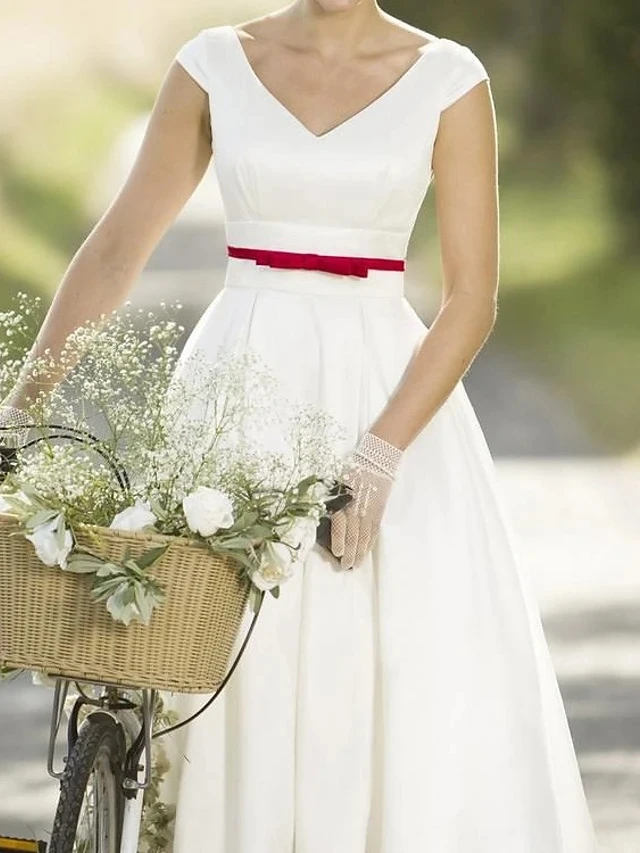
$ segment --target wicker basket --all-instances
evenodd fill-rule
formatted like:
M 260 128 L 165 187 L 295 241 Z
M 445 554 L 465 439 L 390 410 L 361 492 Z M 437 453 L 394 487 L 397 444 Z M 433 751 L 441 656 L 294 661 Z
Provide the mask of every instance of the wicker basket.
M 43 565 L 36 555 L 33 545 L 22 536 L 7 536 L 19 527 L 14 517 L 0 512 L 0 665 L 33 670 L 77 680 L 196 693 L 213 692 L 226 674 L 239 633 L 251 586 L 232 557 L 216 555 L 180 537 L 155 534 L 122 532 L 101 527 L 87 528 L 100 536 L 105 546 L 99 552 L 114 560 L 121 559 L 127 544 L 133 557 L 169 541 L 170 547 L 149 569 L 166 591 L 166 601 L 154 612 L 148 625 L 133 623 L 127 626 L 114 621 L 103 603 L 90 599 L 90 577 Z M 79 545 L 96 552 L 95 543 L 84 530 L 75 532 Z

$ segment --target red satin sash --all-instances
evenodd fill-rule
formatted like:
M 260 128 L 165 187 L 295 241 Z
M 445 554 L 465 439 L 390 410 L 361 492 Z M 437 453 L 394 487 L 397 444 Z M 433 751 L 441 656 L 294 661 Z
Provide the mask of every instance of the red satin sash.
M 229 256 L 243 259 L 254 260 L 257 264 L 284 269 L 305 269 L 318 270 L 348 276 L 367 277 L 369 269 L 400 271 L 405 269 L 405 259 L 378 258 L 347 256 L 339 256 L 241 247 L 227 246 Z

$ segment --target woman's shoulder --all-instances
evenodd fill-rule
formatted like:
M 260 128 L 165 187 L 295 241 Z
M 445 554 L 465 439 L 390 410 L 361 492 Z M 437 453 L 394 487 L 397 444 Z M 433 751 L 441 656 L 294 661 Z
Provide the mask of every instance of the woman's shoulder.
M 482 61 L 471 45 L 445 35 L 435 34 L 414 26 L 399 19 L 394 19 L 395 28 L 402 30 L 405 35 L 420 43 L 424 53 L 431 53 L 438 57 L 443 66 L 443 73 L 447 69 L 451 69 L 451 73 L 455 74 L 456 70 L 460 73 L 487 73 Z
M 231 28 L 227 25 L 218 25 L 202 28 L 183 40 L 173 58 L 184 67 L 200 85 L 203 89 L 208 90 L 211 80 L 211 73 L 219 64 L 224 62 L 224 49 L 228 43 L 227 39 Z
M 445 109 L 476 85 L 481 82 L 490 78 L 489 72 L 485 64 L 476 51 L 470 44 L 441 35 L 438 39 L 437 49 L 441 57 L 442 66 L 441 70 L 442 92 L 441 109 Z
M 435 43 L 445 57 L 449 58 L 453 61 L 468 61 L 472 57 L 479 59 L 474 49 L 469 43 L 460 41 L 444 35 L 434 36 L 433 34 L 425 33 L 426 36 L 436 40 Z
M 235 28 L 231 25 L 223 24 L 204 27 L 191 33 L 191 35 L 184 38 L 180 47 L 197 51 L 207 51 L 212 49 L 216 46 L 224 45 L 229 43 L 230 37 L 234 34 Z
M 227 25 L 222 24 L 203 27 L 193 32 L 183 40 L 183 43 L 190 43 L 194 42 L 205 43 L 224 39 L 231 27 Z

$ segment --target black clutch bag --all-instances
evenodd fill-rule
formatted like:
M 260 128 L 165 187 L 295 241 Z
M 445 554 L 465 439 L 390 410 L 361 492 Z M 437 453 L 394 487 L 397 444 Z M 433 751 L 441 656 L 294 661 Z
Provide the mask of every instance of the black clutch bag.
M 331 515 L 345 507 L 353 498 L 352 490 L 345 483 L 338 483 L 330 492 L 330 496 L 325 502 L 326 508 L 329 515 L 322 518 L 317 528 L 316 539 L 317 542 L 331 552 Z

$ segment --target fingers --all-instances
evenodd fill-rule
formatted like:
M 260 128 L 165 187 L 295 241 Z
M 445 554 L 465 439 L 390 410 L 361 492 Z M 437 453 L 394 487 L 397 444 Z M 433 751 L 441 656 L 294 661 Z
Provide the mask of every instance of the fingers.
M 346 519 L 346 514 L 343 509 L 338 511 L 331 516 L 331 551 L 336 557 L 340 557 L 344 554 L 347 524 Z
M 352 569 L 355 563 L 355 554 L 358 540 L 359 518 L 353 513 L 346 513 L 346 524 L 345 543 L 340 566 L 344 569 Z
M 332 515 L 331 522 L 331 534 L 332 546 L 331 550 L 336 557 L 341 558 L 341 568 L 352 568 L 354 564 L 356 543 L 357 545 L 359 519 L 355 514 L 344 510 L 340 510 Z
M 361 564 L 371 549 L 376 537 L 372 525 L 368 523 L 355 514 L 340 510 L 332 515 L 331 522 L 331 549 L 334 556 L 340 558 L 341 568 L 350 569 Z
M 354 565 L 359 566 L 362 562 L 370 549 L 371 539 L 372 534 L 371 525 L 363 522 L 359 527 L 356 549 L 355 550 Z

